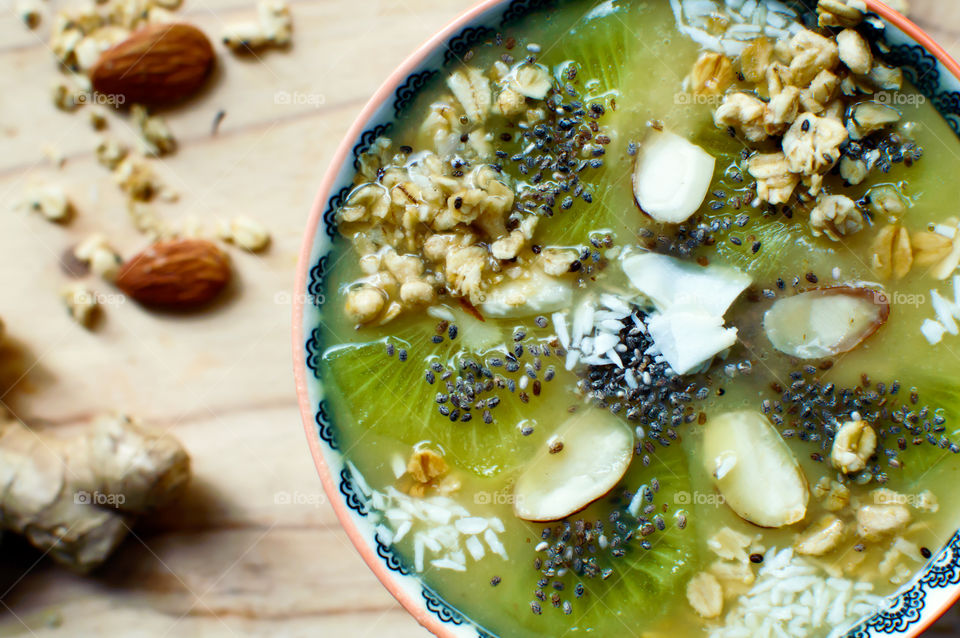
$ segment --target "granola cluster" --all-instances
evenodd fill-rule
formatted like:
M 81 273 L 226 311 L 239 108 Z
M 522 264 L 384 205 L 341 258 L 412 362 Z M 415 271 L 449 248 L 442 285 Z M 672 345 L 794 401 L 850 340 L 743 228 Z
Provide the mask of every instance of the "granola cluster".
M 856 203 L 846 196 L 828 194 L 823 179 L 837 167 L 848 184 L 861 184 L 873 170 L 889 170 L 889 166 L 885 138 L 900 139 L 891 131 L 901 118 L 900 112 L 874 99 L 876 92 L 900 90 L 903 81 L 901 69 L 886 66 L 857 28 L 865 17 L 866 8 L 860 1 L 821 0 L 818 7 L 821 27 L 832 27 L 819 32 L 804 28 L 788 38 L 773 41 L 764 37 L 754 39 L 733 62 L 717 52 L 705 52 L 695 65 L 690 79 L 693 90 L 726 92 L 714 115 L 716 125 L 730 130 L 755 148 L 772 139 L 780 143 L 776 152 L 757 152 L 748 159 L 747 170 L 757 181 L 757 203 L 786 204 L 796 198 L 809 209 L 812 234 L 838 240 L 863 228 L 863 216 Z M 912 161 L 911 147 L 905 152 L 897 152 L 895 161 Z M 743 83 L 734 87 L 731 70 L 738 66 Z
M 422 150 L 416 152 L 410 147 L 395 148 L 392 140 L 381 137 L 361 160 L 356 187 L 336 214 L 340 232 L 353 241 L 364 277 L 349 290 L 345 306 L 349 319 L 358 324 L 390 321 L 407 309 L 433 304 L 440 294 L 448 294 L 478 306 L 486 300 L 489 287 L 505 279 L 507 269 L 535 267 L 550 276 L 568 273 L 577 253 L 547 249 L 535 254 L 529 248 L 540 217 L 516 206 L 516 187 L 493 161 L 493 135 L 488 131 L 492 118 L 508 118 L 523 127 L 533 126 L 544 118 L 543 103 L 554 83 L 546 68 L 527 60 L 510 67 L 499 60 L 486 72 L 468 65 L 447 76 L 448 93 L 431 105 L 417 132 Z

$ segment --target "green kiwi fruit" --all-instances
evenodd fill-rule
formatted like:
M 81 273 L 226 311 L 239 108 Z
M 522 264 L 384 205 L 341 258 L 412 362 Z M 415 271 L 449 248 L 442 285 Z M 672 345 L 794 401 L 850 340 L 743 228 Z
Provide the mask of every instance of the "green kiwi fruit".
M 391 325 L 393 335 L 375 340 L 334 346 L 325 351 L 322 358 L 323 375 L 336 416 L 354 421 L 360 428 L 413 445 L 425 442 L 439 448 L 453 465 L 486 477 L 517 467 L 543 435 L 525 436 L 523 425 L 532 425 L 528 403 L 545 400 L 551 395 L 566 394 L 562 384 L 576 382 L 572 374 L 563 370 L 563 361 L 555 355 L 541 358 L 541 370 L 536 373 L 539 396 L 533 394 L 533 380 L 528 379 L 525 392 L 520 382 L 526 371 L 526 364 L 535 361 L 527 348 L 544 336 L 533 332 L 519 343 L 525 345 L 518 370 L 508 371 L 507 362 L 518 342 L 498 328 L 458 311 L 456 317 L 457 337 L 450 339 L 449 325 L 440 331 L 420 320 L 399 320 Z M 455 387 L 459 380 L 486 384 L 472 401 L 454 405 L 447 383 L 454 383 L 454 393 L 463 396 Z M 552 366 L 556 380 L 546 381 L 546 369 Z M 477 404 L 494 398 L 498 403 L 491 407 Z M 438 404 L 438 394 L 449 397 Z M 485 409 L 489 414 L 490 423 L 485 422 Z M 477 373 L 476 366 L 488 374 Z M 449 412 L 442 415 L 441 406 Z

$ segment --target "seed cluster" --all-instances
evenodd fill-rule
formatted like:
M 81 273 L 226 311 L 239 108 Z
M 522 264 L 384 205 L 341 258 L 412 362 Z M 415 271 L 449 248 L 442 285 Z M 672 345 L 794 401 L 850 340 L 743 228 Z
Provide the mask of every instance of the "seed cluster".
M 627 325 L 619 334 L 620 342 L 615 348 L 623 364 L 623 368 L 613 365 L 589 366 L 578 384 L 580 391 L 600 407 L 606 408 L 615 414 L 623 413 L 626 419 L 637 422 L 639 435 L 638 454 L 643 455 L 645 464 L 649 462 L 646 454 L 653 453 L 652 440 L 665 447 L 680 439 L 676 429 L 686 423 L 691 423 L 697 419 L 693 404 L 694 400 L 706 400 L 711 392 L 708 386 L 689 382 L 674 373 L 665 361 L 657 361 L 653 355 L 647 353 L 654 344 L 645 327 L 646 314 L 635 308 L 631 320 L 624 320 Z M 727 375 L 748 374 L 753 370 L 749 361 L 738 364 L 728 364 L 724 370 Z
M 902 163 L 909 168 L 923 156 L 923 149 L 912 140 L 905 140 L 897 133 L 891 131 L 881 135 L 872 135 L 860 140 L 847 140 L 841 148 L 841 154 L 846 156 L 853 160 L 864 159 L 874 151 L 879 151 L 879 157 L 875 162 L 874 166 L 885 174 L 889 172 L 894 164 Z
M 500 405 L 505 392 L 515 394 L 523 404 L 542 394 L 544 384 L 552 381 L 556 376 L 556 364 L 551 363 L 552 357 L 567 354 L 560 346 L 554 347 L 528 335 L 528 328 L 519 327 L 514 331 L 512 343 L 505 346 L 502 352 L 479 357 L 463 350 L 444 363 L 437 357 L 427 361 L 422 377 L 427 384 L 436 386 L 439 390 L 434 398 L 438 412 L 452 422 L 469 422 L 476 416 L 486 424 L 494 423 L 495 409 Z M 455 341 L 459 334 L 459 327 L 446 321 L 440 321 L 430 342 L 439 346 L 448 340 Z M 547 326 L 546 317 L 537 317 L 534 321 L 538 327 Z M 523 425 L 520 432 L 527 436 L 534 431 L 531 425 Z M 386 344 L 387 354 L 392 357 L 396 348 L 391 344 Z M 407 353 L 401 349 L 402 361 L 407 359 Z
M 512 163 L 525 182 L 519 189 L 516 206 L 527 213 L 551 216 L 558 210 L 569 210 L 577 198 L 588 204 L 593 202 L 593 195 L 581 180 L 581 173 L 604 166 L 605 147 L 612 141 L 601 130 L 599 123 L 607 108 L 599 102 L 583 103 L 574 84 L 576 80 L 576 68 L 570 67 L 565 73 L 565 84 L 555 88 L 545 101 L 545 118 L 534 124 L 517 122 L 518 134 L 503 133 L 499 139 L 503 142 L 515 142 L 521 151 L 512 153 L 500 148 L 495 151 L 499 163 L 494 167 L 502 171 L 504 161 Z M 536 62 L 535 56 L 528 56 L 527 62 Z
M 609 515 L 607 521 L 579 519 L 561 522 L 542 529 L 541 540 L 535 547 L 534 568 L 540 573 L 530 606 L 533 613 L 539 615 L 546 603 L 568 615 L 572 613 L 571 592 L 574 599 L 581 599 L 587 591 L 582 581 L 589 579 L 608 580 L 615 572 L 616 561 L 631 552 L 644 552 L 653 548 L 653 535 L 666 530 L 668 526 L 664 516 L 668 509 L 665 503 L 659 507 L 653 501 L 659 489 L 659 482 L 654 477 L 648 485 L 641 487 L 643 505 L 637 517 L 631 516 L 625 508 L 616 508 Z M 686 527 L 686 514 L 682 509 L 673 514 L 673 526 L 682 529 Z M 632 495 L 624 491 L 622 502 L 630 502 Z M 568 589 L 571 580 L 578 581 Z
M 900 454 L 911 446 L 932 445 L 955 454 L 960 453 L 960 447 L 944 436 L 946 420 L 941 410 L 922 404 L 916 388 L 905 390 L 898 381 L 873 384 L 867 375 L 862 375 L 860 384 L 852 388 L 839 388 L 834 383 L 824 382 L 816 377 L 817 367 L 807 366 L 790 374 L 791 384 L 786 388 L 775 382 L 770 387 L 780 398 L 762 400 L 761 409 L 781 431 L 782 436 L 815 444 L 821 451 L 810 454 L 813 460 L 822 462 L 832 446 L 836 432 L 843 423 L 858 417 L 873 425 L 878 437 L 877 453 L 869 465 L 853 479 L 862 485 L 873 481 L 884 483 L 889 479 L 881 460 L 890 468 L 901 468 L 905 464 Z

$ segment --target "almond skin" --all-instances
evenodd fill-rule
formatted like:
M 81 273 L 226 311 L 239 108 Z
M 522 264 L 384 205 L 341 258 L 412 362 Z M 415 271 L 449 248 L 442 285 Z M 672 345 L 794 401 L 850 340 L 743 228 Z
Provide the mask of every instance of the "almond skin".
M 139 103 L 149 106 L 168 104 L 180 101 L 194 94 L 205 82 L 213 67 L 215 56 L 211 43 L 201 31 L 189 24 L 175 23 L 151 25 L 134 32 L 125 40 L 104 51 L 89 73 L 93 88 L 99 93 L 119 97 L 117 104 Z
M 231 273 L 228 256 L 210 241 L 195 239 L 181 239 L 155 243 L 128 261 L 119 272 L 116 283 L 121 290 L 143 305 L 183 309 L 188 309 L 204 305 L 217 296 L 230 281 Z

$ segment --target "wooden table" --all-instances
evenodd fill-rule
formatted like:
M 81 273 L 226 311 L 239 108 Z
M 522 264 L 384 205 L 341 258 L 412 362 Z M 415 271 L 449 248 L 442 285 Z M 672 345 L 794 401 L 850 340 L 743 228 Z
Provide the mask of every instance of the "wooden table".
M 91 333 L 70 322 L 57 295 L 68 280 L 57 261 L 64 251 L 91 232 L 102 231 L 128 256 L 145 243 L 130 225 L 120 195 L 92 154 L 97 138 L 83 113 L 64 114 L 52 106 L 47 92 L 57 73 L 45 43 L 46 23 L 31 33 L 7 9 L 0 17 L 0 199 L 6 209 L 34 179 L 63 184 L 79 213 L 69 226 L 56 226 L 29 212 L 4 210 L 0 217 L 0 311 L 11 337 L 0 357 L 14 363 L 2 381 L 2 402 L 31 425 L 69 434 L 98 413 L 123 410 L 175 433 L 193 456 L 195 479 L 185 501 L 140 527 L 109 564 L 94 575 L 80 578 L 60 569 L 8 535 L 0 547 L 0 635 L 69 636 L 421 636 L 425 634 L 376 581 L 349 544 L 324 497 L 305 444 L 293 390 L 289 346 L 290 292 L 303 223 L 332 151 L 366 99 L 404 56 L 464 8 L 472 0 L 293 0 L 295 43 L 289 51 L 268 51 L 256 58 L 236 58 L 223 50 L 213 90 L 167 116 L 181 149 L 160 164 L 161 175 L 182 194 L 179 203 L 158 205 L 160 213 L 171 221 L 192 215 L 207 223 L 245 213 L 270 226 L 274 244 L 262 256 L 232 252 L 242 282 L 222 306 L 196 317 L 171 317 L 147 313 L 132 303 L 108 303 L 103 323 Z M 913 16 L 955 55 L 960 55 L 960 4 L 949 0 L 913 0 Z M 252 15 L 252 0 L 187 0 L 181 13 L 213 36 L 226 23 Z M 111 117 L 109 135 L 131 142 L 133 136 L 121 120 Z M 55 147 L 67 160 L 59 171 L 45 156 L 44 145 Z M 210 134 L 213 118 L 220 109 L 227 111 L 216 135 Z M 96 292 L 113 293 L 108 285 L 90 280 Z

